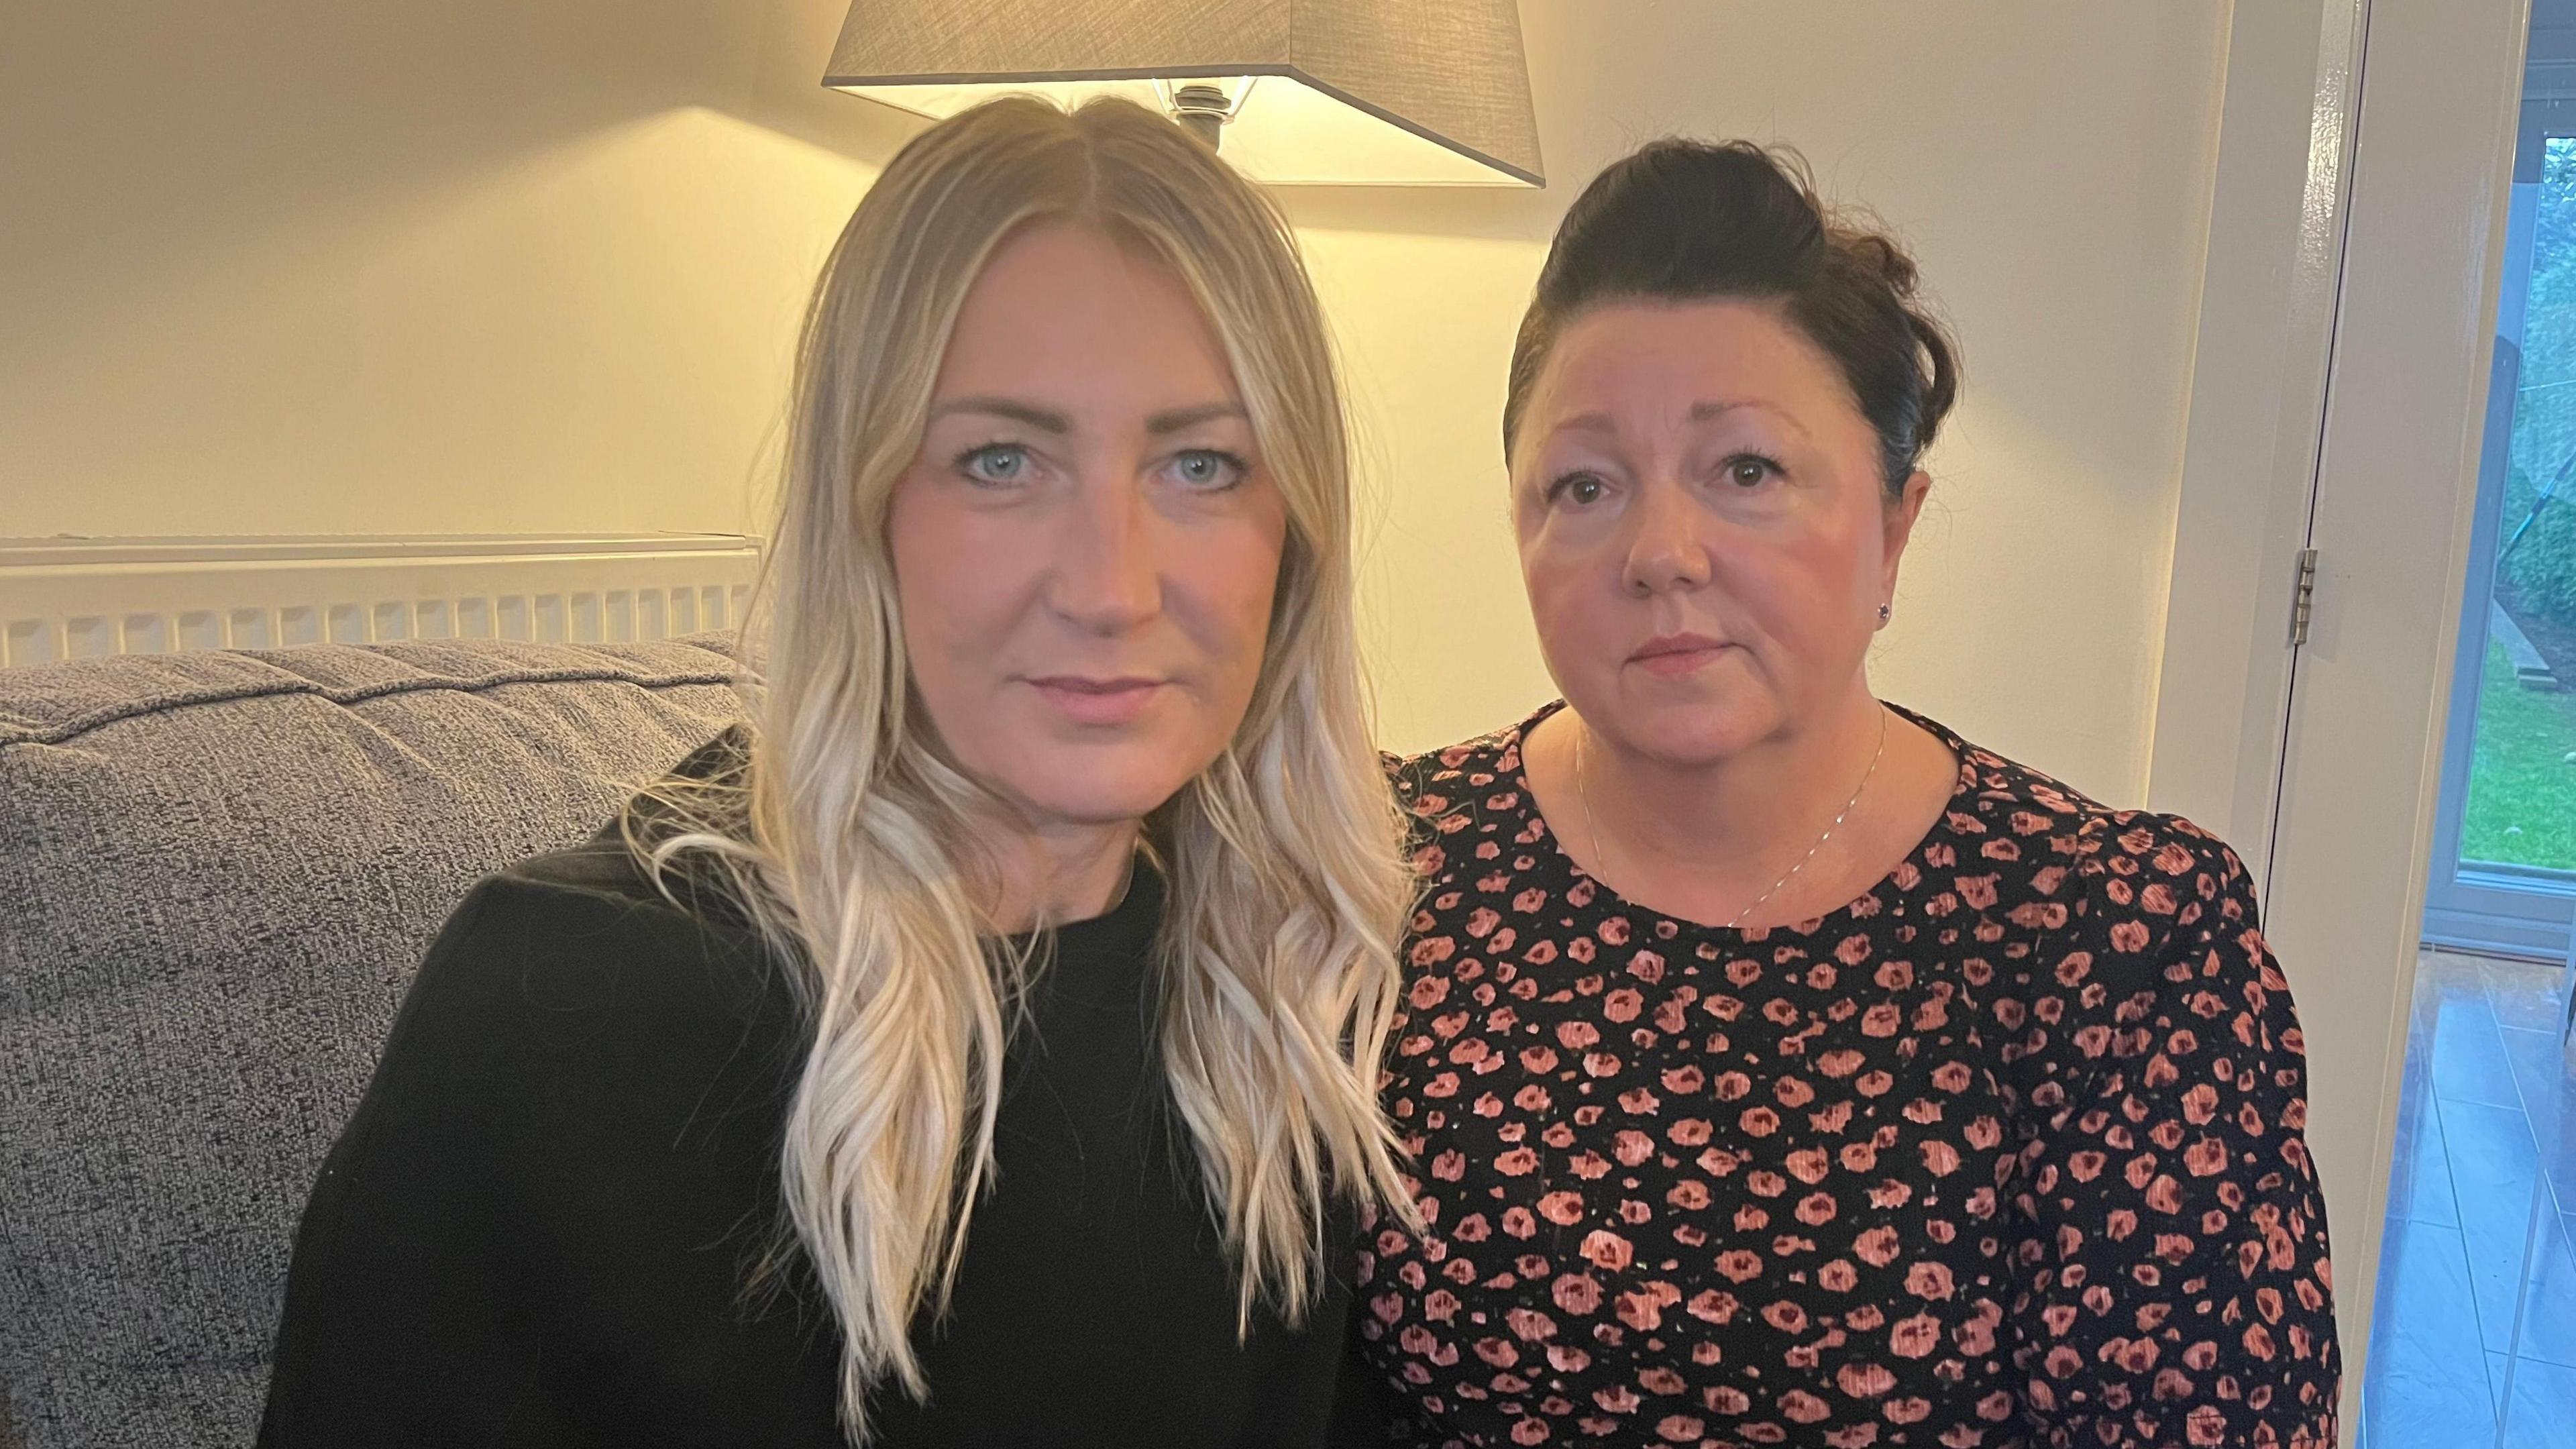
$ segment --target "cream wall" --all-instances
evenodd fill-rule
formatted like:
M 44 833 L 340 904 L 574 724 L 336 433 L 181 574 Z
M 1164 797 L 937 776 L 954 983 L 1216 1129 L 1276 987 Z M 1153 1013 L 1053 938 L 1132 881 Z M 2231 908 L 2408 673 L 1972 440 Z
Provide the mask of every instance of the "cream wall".
M 10 6 L 0 29 L 0 407 L 0 534 L 745 529 L 747 485 L 777 416 L 797 310 L 823 250 L 882 155 L 908 131 L 890 117 L 852 117 L 844 155 L 747 120 L 762 72 L 766 14 L 758 0 L 251 0 L 216 7 L 149 0 Z
M 814 85 L 842 0 L 384 0 L 247 0 L 225 7 L 92 0 L 10 13 L 0 124 L 0 533 L 755 529 L 799 301 L 831 236 L 907 123 Z M 1504 722 L 1547 697 L 1504 529 L 1497 429 L 1504 353 L 1557 213 L 1600 163 L 1670 130 L 1794 142 L 1835 195 L 1865 199 L 1909 238 L 1967 346 L 1969 399 L 1932 463 L 1940 483 L 1876 668 L 1884 692 L 2100 793 L 2132 799 L 2143 787 L 2214 152 L 2225 5 L 2061 6 L 2048 0 L 1684 3 L 1524 0 L 1551 189 L 1544 193 L 1286 192 L 1346 354 L 1367 457 L 1372 543 L 1364 603 L 1389 744 L 1420 748 Z

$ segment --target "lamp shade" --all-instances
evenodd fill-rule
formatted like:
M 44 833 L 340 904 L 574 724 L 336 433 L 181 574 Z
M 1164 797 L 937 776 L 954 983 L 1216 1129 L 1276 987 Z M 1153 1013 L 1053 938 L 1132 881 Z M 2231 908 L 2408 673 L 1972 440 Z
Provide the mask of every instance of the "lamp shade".
M 1271 184 L 1544 185 L 1516 0 L 855 0 L 823 84 L 928 116 L 943 117 L 1000 94 L 1035 93 L 1069 103 L 1100 93 L 1122 94 L 1166 112 L 1181 87 L 1213 84 L 1232 109 L 1221 130 L 1223 155 L 1247 175 Z

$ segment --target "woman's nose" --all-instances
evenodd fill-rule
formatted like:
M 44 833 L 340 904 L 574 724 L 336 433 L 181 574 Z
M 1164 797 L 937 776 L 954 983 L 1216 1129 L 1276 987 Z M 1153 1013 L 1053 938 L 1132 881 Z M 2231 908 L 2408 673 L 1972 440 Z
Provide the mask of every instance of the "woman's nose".
M 1054 545 L 1056 556 L 1051 603 L 1059 614 L 1086 629 L 1103 633 L 1117 633 L 1150 618 L 1161 606 L 1162 563 L 1152 511 L 1136 485 L 1122 474 L 1096 482 L 1087 479 Z
M 1644 595 L 1702 587 L 1712 577 L 1706 533 L 1711 521 L 1679 485 L 1659 479 L 1642 488 L 1634 517 L 1634 531 L 1623 569 L 1623 582 L 1630 591 Z

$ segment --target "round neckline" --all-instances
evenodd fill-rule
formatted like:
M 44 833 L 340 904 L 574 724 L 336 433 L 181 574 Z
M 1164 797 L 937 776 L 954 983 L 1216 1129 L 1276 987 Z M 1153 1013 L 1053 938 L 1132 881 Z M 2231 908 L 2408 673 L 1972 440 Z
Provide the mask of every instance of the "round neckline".
M 1595 901 L 1652 922 L 1670 922 L 1680 930 L 1756 942 L 1775 934 L 1810 935 L 1839 918 L 1847 918 L 1864 902 L 1880 896 L 1908 866 L 1928 875 L 1924 858 L 1932 844 L 1950 833 L 1949 820 L 1973 789 L 1974 767 L 1969 758 L 1975 748 L 1942 724 L 1905 707 L 1881 700 L 1881 706 L 1930 733 L 1951 751 L 1958 763 L 1952 789 L 1941 813 L 1895 865 L 1832 910 L 1802 920 L 1758 927 L 1735 927 L 1674 915 L 1636 902 L 1584 867 L 1570 854 L 1537 798 L 1526 773 L 1526 742 L 1532 729 L 1569 706 L 1559 697 L 1510 728 L 1501 743 L 1514 761 L 1506 776 L 1515 787 L 1554 858 L 1580 882 L 1588 882 L 1596 892 Z
M 1055 997 L 1088 1005 L 1120 1004 L 1132 998 L 1148 971 L 1152 945 L 1162 926 L 1168 884 L 1150 859 L 1139 853 L 1123 897 L 1099 914 L 1007 937 L 1018 949 L 1029 950 L 1045 937 L 1047 991 Z M 1058 969 L 1073 962 L 1072 970 Z

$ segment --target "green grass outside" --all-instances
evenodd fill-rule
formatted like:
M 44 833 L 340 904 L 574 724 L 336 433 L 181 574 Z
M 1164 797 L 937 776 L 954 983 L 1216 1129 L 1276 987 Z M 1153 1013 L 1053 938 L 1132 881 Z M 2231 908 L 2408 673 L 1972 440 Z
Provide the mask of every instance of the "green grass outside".
M 2576 870 L 2576 764 L 2566 757 L 2576 750 L 2576 694 L 2535 692 L 2522 688 L 2500 643 L 2490 647 L 2483 672 L 2471 776 L 2461 831 L 2461 860 Z

